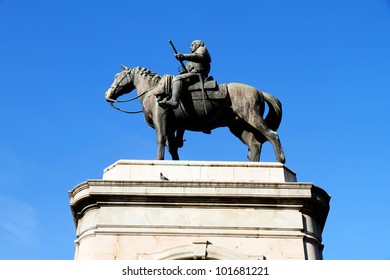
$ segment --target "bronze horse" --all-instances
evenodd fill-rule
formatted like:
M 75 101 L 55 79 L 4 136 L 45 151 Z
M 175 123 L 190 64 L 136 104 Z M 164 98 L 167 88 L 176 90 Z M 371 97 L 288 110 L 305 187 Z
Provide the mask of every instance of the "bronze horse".
M 218 99 L 207 98 L 195 98 L 189 91 L 181 94 L 180 106 L 176 109 L 160 107 L 158 103 L 160 98 L 155 92 L 160 89 L 163 78 L 147 69 L 139 67 L 129 68 L 122 66 L 123 71 L 115 75 L 114 81 L 105 94 L 106 101 L 113 103 L 120 96 L 130 92 L 135 89 L 141 102 L 146 122 L 156 130 L 158 147 L 157 160 L 163 160 L 166 146 L 173 160 L 179 160 L 178 149 L 183 144 L 182 139 L 185 130 L 204 132 L 208 133 L 215 128 L 227 126 L 233 134 L 248 146 L 248 160 L 259 162 L 262 144 L 268 140 L 273 146 L 277 162 L 285 163 L 285 156 L 278 135 L 276 131 L 280 125 L 282 114 L 281 104 L 278 99 L 268 93 L 262 92 L 251 86 L 239 83 L 229 83 L 225 85 L 219 85 L 220 90 L 223 86 L 227 92 L 226 96 Z M 266 102 L 269 108 L 267 116 L 263 118 Z M 169 90 L 164 90 L 167 96 Z

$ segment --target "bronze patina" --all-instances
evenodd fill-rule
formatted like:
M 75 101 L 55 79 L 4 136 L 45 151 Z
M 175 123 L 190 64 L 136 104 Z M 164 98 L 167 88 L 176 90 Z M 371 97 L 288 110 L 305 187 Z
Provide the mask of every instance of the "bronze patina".
M 116 102 L 118 97 L 136 89 L 147 124 L 156 130 L 158 150 L 156 159 L 164 160 L 166 146 L 173 160 L 179 160 L 178 149 L 183 146 L 183 136 L 185 130 L 196 131 L 207 133 L 216 128 L 225 126 L 249 148 L 247 156 L 250 161 L 259 161 L 263 142 L 269 141 L 272 145 L 278 162 L 285 163 L 285 156 L 277 133 L 282 117 L 282 106 L 279 100 L 272 95 L 245 84 L 239 83 L 218 84 L 213 78 L 209 76 L 211 57 L 204 43 L 198 39 L 191 43 L 191 54 L 181 54 L 176 52 L 175 56 L 179 61 L 188 60 L 187 65 L 183 66 L 182 72 L 177 76 L 167 75 L 161 76 L 145 68 L 138 67 L 130 68 L 122 65 L 123 71 L 116 74 L 114 81 L 105 94 L 106 100 L 111 103 Z M 268 104 L 268 112 L 264 119 L 265 105 Z

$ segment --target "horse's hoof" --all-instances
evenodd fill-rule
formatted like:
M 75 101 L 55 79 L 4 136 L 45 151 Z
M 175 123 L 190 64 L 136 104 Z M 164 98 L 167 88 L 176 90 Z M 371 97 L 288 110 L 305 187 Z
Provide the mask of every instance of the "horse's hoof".
M 284 156 L 280 157 L 279 156 L 278 162 L 281 162 L 279 163 L 285 164 L 286 160 Z

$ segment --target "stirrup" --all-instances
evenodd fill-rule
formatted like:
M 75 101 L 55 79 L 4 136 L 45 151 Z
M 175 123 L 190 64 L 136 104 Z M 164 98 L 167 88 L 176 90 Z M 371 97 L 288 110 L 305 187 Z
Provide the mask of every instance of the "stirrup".
M 175 109 L 178 108 L 179 104 L 179 102 L 177 101 L 170 100 L 166 101 L 168 100 L 164 100 L 159 102 L 159 105 L 163 108 L 171 107 Z
M 179 103 L 178 101 L 168 100 L 170 101 L 166 101 L 166 105 L 167 105 L 174 108 L 174 109 L 178 108 L 179 104 Z

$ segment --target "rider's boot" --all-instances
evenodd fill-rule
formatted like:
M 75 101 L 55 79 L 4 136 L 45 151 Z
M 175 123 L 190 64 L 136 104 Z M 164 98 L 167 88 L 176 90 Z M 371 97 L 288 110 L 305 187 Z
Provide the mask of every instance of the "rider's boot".
M 177 80 L 173 82 L 172 89 L 172 98 L 164 103 L 169 106 L 174 108 L 174 109 L 178 108 L 179 103 L 179 99 L 182 88 L 182 82 L 181 80 Z

